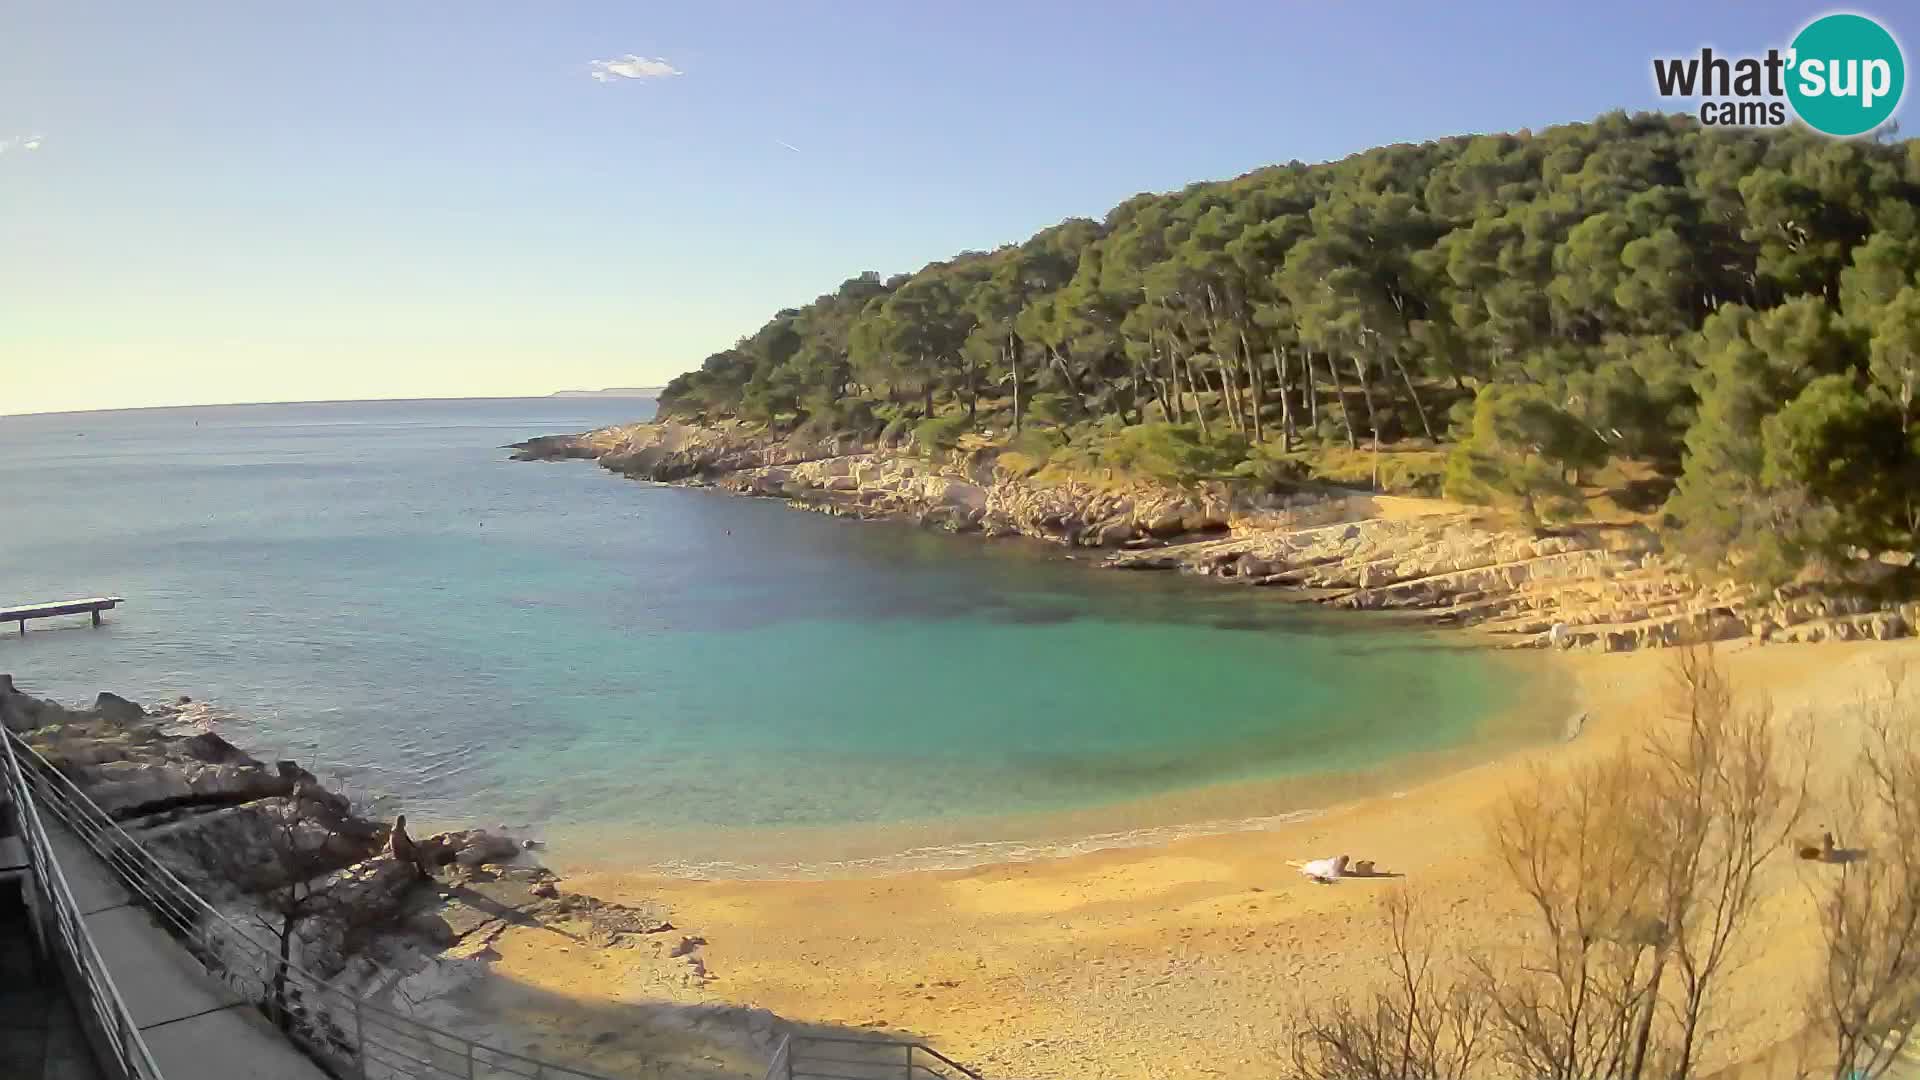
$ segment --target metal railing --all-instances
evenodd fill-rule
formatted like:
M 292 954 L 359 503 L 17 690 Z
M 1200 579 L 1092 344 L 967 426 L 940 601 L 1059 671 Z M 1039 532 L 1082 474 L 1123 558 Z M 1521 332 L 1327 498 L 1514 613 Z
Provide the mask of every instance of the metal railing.
M 0 742 L 0 783 L 10 799 L 26 847 L 33 885 L 52 917 L 53 934 L 76 984 L 69 992 L 80 999 L 89 1030 L 97 1036 L 95 1050 L 111 1059 L 102 1063 L 124 1080 L 162 1080 L 161 1074 L 88 931 L 70 887 L 52 852 L 51 844 L 15 754 L 10 731 Z
M 768 1080 L 964 1080 L 982 1080 L 979 1075 L 920 1042 L 913 1041 L 795 1033 L 782 1038 L 766 1075 Z
M 8 759 L 19 776 L 23 805 L 42 804 L 107 865 L 213 975 L 265 1013 L 294 1042 L 332 1074 L 351 1080 L 609 1080 L 602 1075 L 485 1045 L 341 990 L 295 963 L 281 964 L 278 940 L 264 941 L 201 898 L 57 769 L 9 730 L 0 741 L 8 744 Z

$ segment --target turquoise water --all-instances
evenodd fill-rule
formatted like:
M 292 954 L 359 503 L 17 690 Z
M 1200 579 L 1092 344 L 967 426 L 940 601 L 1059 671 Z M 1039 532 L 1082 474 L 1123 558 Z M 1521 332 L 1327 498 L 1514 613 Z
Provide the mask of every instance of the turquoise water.
M 638 837 L 630 861 L 673 866 L 768 851 L 767 838 L 861 832 L 871 853 L 926 840 L 971 844 L 1071 820 L 1075 829 L 1140 822 L 1128 809 L 1197 789 L 1345 771 L 1475 743 L 1482 719 L 1518 708 L 1526 688 L 1490 656 L 1370 618 L 1299 608 L 1258 592 L 1163 576 L 1101 572 L 1051 546 L 975 539 L 793 512 L 774 502 L 627 482 L 586 463 L 508 463 L 503 442 L 630 419 L 649 406 L 631 401 L 538 399 L 250 406 L 0 418 L 0 598 L 26 601 L 110 593 L 130 600 L 98 631 L 78 619 L 0 640 L 0 666 L 28 690 L 72 700 L 106 689 L 154 701 L 185 693 L 215 706 L 234 741 L 321 763 L 359 792 L 426 820 L 504 822 L 553 834 Z M 1265 815 L 1299 808 L 1269 782 L 1234 807 Z

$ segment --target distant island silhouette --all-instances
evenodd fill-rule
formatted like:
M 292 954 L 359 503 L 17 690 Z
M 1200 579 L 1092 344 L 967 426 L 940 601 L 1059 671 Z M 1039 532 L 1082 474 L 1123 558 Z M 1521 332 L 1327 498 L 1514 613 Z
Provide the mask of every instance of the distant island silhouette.
M 558 398 L 622 397 L 654 398 L 659 395 L 662 387 L 628 387 L 626 388 L 608 388 L 597 390 L 563 390 L 555 392 L 547 396 Z

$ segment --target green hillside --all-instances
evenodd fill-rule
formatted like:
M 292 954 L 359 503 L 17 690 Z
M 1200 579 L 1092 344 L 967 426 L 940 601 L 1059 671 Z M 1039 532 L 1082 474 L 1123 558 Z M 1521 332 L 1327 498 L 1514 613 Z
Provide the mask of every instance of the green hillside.
M 682 419 L 737 417 L 782 429 L 916 436 L 923 447 L 950 447 L 969 429 L 991 430 L 1033 462 L 1130 469 L 1173 480 L 1232 475 L 1270 483 L 1333 474 L 1329 462 L 1388 461 L 1387 484 L 1513 506 L 1531 518 L 1579 518 L 1595 476 L 1634 477 L 1619 500 L 1657 513 L 1677 545 L 1767 582 L 1869 553 L 1913 551 L 1920 525 L 1920 284 L 1920 144 L 1836 140 L 1803 131 L 1705 129 L 1686 117 L 1609 114 L 1587 124 L 1377 148 L 1328 165 L 1290 164 L 1121 202 L 1101 220 L 1071 219 L 994 252 L 968 252 L 889 279 L 870 271 L 771 321 L 664 388 L 661 414 Z

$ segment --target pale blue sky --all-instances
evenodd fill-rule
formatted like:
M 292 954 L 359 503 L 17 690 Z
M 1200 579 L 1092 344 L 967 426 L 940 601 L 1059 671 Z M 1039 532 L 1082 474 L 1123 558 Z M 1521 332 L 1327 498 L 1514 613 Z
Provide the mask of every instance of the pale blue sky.
M 1655 107 L 1648 59 L 1712 45 L 1734 51 L 1781 45 L 1824 5 L 1777 3 L 1214 3 L 722 4 L 378 2 L 304 4 L 13 0 L 0 28 L 0 412 L 222 401 L 540 393 L 562 388 L 657 384 L 755 327 L 776 308 L 804 302 L 859 270 L 903 271 L 964 248 L 992 248 L 1069 215 L 1098 216 L 1119 199 L 1292 159 L 1320 161 L 1386 142 L 1588 119 L 1606 109 Z M 653 57 L 680 74 L 595 80 L 592 60 Z M 1856 8 L 1914 42 L 1920 21 L 1905 4 Z

